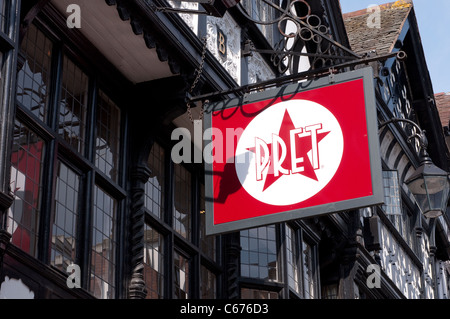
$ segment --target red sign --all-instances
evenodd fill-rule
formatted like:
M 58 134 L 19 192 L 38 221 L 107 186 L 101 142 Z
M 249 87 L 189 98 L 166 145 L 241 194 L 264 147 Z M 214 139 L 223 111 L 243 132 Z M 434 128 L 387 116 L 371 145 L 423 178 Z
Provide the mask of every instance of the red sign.
M 207 214 L 213 211 L 213 217 L 210 223 L 212 230 L 219 225 L 235 224 L 232 226 L 225 226 L 222 230 L 235 230 L 240 228 L 235 222 L 247 220 L 242 229 L 292 218 L 300 218 L 318 214 L 330 212 L 334 203 L 345 203 L 357 199 L 368 199 L 377 197 L 369 203 L 380 202 L 379 180 L 373 174 L 374 147 L 370 145 L 365 87 L 364 78 L 354 80 L 291 94 L 245 103 L 211 112 L 210 122 L 213 132 L 221 132 L 220 137 L 214 136 L 212 140 L 213 157 L 211 186 L 212 196 Z M 287 217 L 263 218 L 267 216 L 273 216 L 285 212 L 296 212 Z M 361 201 L 357 200 L 351 207 L 364 205 Z M 313 211 L 304 210 L 314 207 Z

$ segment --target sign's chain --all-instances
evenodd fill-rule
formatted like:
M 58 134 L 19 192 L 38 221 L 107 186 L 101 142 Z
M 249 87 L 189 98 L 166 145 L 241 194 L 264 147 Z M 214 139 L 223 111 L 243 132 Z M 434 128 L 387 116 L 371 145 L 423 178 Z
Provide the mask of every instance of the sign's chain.
M 203 72 L 207 49 L 207 38 L 206 36 L 202 38 L 203 44 L 203 48 L 201 57 L 201 61 L 198 67 L 195 71 L 196 76 L 193 82 L 189 92 L 190 96 L 192 94 L 200 79 Z M 187 102 L 187 111 L 189 118 L 192 123 L 194 123 L 194 119 L 193 119 L 191 103 L 192 103 L 189 99 Z M 203 118 L 203 114 L 204 112 L 203 107 L 201 107 L 199 119 L 197 120 L 202 120 Z

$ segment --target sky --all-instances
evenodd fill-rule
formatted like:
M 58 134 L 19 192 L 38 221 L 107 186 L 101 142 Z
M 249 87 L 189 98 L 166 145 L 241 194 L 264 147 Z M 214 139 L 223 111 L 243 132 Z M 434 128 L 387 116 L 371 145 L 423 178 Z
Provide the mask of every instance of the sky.
M 433 88 L 435 93 L 450 92 L 450 0 L 413 0 L 415 11 L 426 59 L 432 82 Z M 340 0 L 343 13 L 355 11 L 367 8 L 374 4 L 377 5 L 392 2 L 395 0 Z

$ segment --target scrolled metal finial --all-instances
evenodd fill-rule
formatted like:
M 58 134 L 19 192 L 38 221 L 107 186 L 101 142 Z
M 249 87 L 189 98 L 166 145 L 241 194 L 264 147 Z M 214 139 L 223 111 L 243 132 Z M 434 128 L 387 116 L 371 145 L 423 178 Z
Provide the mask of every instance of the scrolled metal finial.
M 411 120 L 398 118 L 394 118 L 394 119 L 389 120 L 379 125 L 379 129 L 380 131 L 383 127 L 393 123 L 402 122 L 404 122 L 410 124 L 416 128 L 419 132 L 408 137 L 407 141 L 410 143 L 413 139 L 417 139 L 419 141 L 420 147 L 420 153 L 419 155 L 422 163 L 429 162 L 431 162 L 427 149 L 428 147 L 428 140 L 426 136 L 426 131 L 421 129 L 419 125 Z

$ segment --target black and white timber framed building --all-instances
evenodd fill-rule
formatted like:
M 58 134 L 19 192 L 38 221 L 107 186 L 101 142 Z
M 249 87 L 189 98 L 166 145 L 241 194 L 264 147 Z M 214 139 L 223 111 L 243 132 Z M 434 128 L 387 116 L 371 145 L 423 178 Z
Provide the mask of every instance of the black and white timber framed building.
M 171 132 L 179 126 L 194 131 L 191 119 L 201 118 L 201 100 L 187 107 L 188 98 L 204 95 L 214 99 L 246 94 L 257 84 L 309 72 L 329 69 L 338 73 L 364 66 L 357 63 L 333 70 L 335 66 L 362 58 L 375 58 L 368 63 L 373 69 L 379 124 L 395 117 L 412 120 L 427 132 L 430 156 L 435 164 L 448 172 L 450 157 L 435 101 L 412 1 L 400 1 L 380 6 L 381 23 L 379 27 L 367 26 L 370 13 L 365 10 L 343 15 L 338 0 L 297 0 L 291 9 L 308 27 L 291 40 L 288 23 L 256 23 L 280 18 L 280 11 L 259 0 L 243 0 L 220 16 L 173 12 L 161 8 L 203 10 L 196 2 L 149 0 L 0 0 L 0 298 L 22 298 L 183 299 L 289 299 L 448 299 L 450 271 L 450 213 L 433 220 L 424 217 L 404 182 L 419 165 L 418 149 L 408 139 L 412 128 L 401 123 L 383 127 L 379 132 L 386 200 L 384 205 L 305 219 L 216 236 L 205 236 L 204 168 L 202 164 L 176 164 L 171 159 L 171 149 L 177 141 L 171 140 Z M 374 264 L 380 266 L 379 288 L 371 285 Z M 74 270 L 79 288 L 68 285 L 68 278 Z M 286 1 L 272 1 L 280 8 L 286 8 Z M 394 53 L 405 52 L 408 58 L 400 60 Z M 318 36 L 313 29 L 325 34 L 332 42 Z M 291 55 L 267 52 L 288 50 Z

